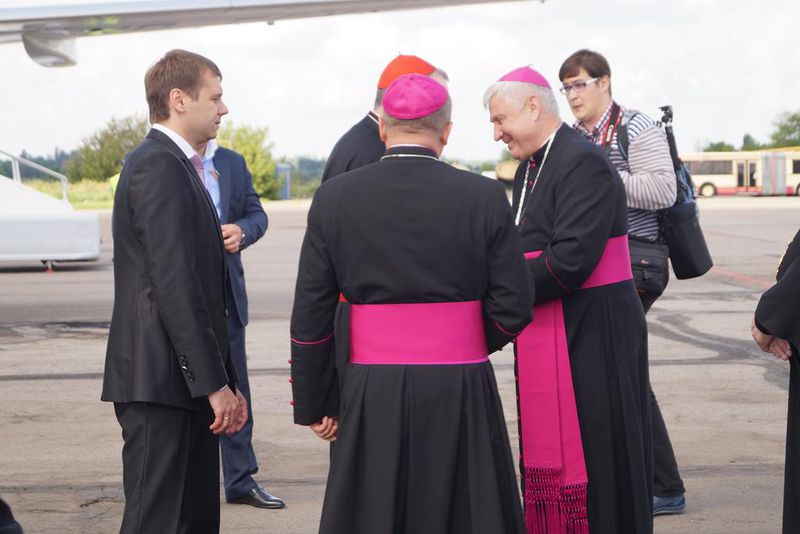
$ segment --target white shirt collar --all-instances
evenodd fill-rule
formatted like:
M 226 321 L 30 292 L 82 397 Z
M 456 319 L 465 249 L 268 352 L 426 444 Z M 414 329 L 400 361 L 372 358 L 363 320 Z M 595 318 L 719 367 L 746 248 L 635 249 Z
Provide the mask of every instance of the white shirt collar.
M 171 129 L 162 124 L 156 123 L 152 125 L 152 129 L 157 130 L 168 136 L 181 150 L 186 156 L 189 159 L 197 153 L 192 146 L 183 138 L 177 133 Z
M 207 142 L 205 150 L 205 154 L 202 156 L 203 160 L 212 160 L 218 148 L 217 143 L 212 139 Z

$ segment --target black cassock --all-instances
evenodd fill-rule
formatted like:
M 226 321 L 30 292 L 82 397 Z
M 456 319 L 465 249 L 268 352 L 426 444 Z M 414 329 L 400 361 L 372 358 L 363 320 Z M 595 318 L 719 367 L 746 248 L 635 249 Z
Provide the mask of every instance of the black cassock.
M 522 214 L 519 228 L 525 252 L 543 251 L 537 258 L 526 260 L 534 278 L 536 305 L 560 298 L 563 309 L 563 319 L 588 481 L 587 503 L 589 530 L 592 534 L 642 534 L 652 532 L 652 451 L 649 407 L 646 323 L 632 279 L 582 290 L 581 288 L 597 265 L 609 239 L 625 237 L 627 229 L 627 211 L 624 185 L 604 153 L 566 125 L 562 125 L 557 131 L 546 159 L 544 146 L 532 158 L 537 164 L 529 170 L 527 161 L 520 165 L 515 178 L 513 210 L 516 216 L 524 183 L 528 180 L 527 192 L 536 183 Z
M 783 534 L 795 534 L 800 532 L 800 424 L 800 361 L 798 363 L 800 343 L 800 231 L 790 243 L 779 265 L 776 284 L 765 292 L 761 297 L 755 313 L 755 319 L 758 326 L 763 332 L 785 339 L 791 343 L 792 355 L 790 359 L 790 381 L 785 472 Z
M 337 142 L 327 160 L 322 175 L 321 181 L 324 182 L 333 177 L 377 161 L 385 154 L 385 146 L 379 135 L 378 118 L 374 112 L 370 111 L 366 116 L 347 131 Z
M 320 527 L 322 534 L 375 534 L 524 533 L 524 527 L 515 472 L 493 370 L 485 355 L 503 346 L 531 320 L 532 292 L 504 187 L 497 182 L 448 166 L 423 147 L 392 147 L 383 160 L 328 181 L 318 189 L 308 215 L 308 225 L 302 249 L 291 324 L 292 346 L 292 380 L 295 423 L 309 425 L 326 416 L 339 416 L 339 431 L 333 450 Z M 431 307 L 459 305 L 477 304 L 477 328 L 457 333 L 431 324 L 432 335 L 481 336 L 484 362 L 471 364 L 389 365 L 356 363 L 356 335 L 373 333 L 358 331 L 354 310 L 396 308 L 417 310 L 435 323 L 448 323 L 450 316 L 430 317 Z M 339 299 L 346 297 L 352 320 L 350 361 L 334 363 L 334 315 Z M 401 351 L 421 341 L 409 325 L 400 320 L 378 335 L 395 340 L 388 350 Z M 338 322 L 337 335 L 345 330 Z

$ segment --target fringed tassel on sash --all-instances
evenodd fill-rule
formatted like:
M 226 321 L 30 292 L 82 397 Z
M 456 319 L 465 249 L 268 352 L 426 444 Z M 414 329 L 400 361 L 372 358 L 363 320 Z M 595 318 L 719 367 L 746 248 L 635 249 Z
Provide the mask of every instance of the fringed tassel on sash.
M 526 528 L 528 534 L 544 534 L 559 533 L 560 515 L 560 503 L 561 499 L 560 490 L 560 468 L 526 468 L 524 469 L 525 485 L 524 501 Z
M 566 525 L 566 534 L 589 534 L 588 516 L 586 507 L 587 491 L 587 483 L 578 483 L 562 487 L 561 492 L 560 515 L 562 519 L 562 524 Z
M 586 500 L 587 483 L 580 483 L 562 486 L 561 477 L 562 468 L 525 468 L 524 472 L 525 482 L 525 494 L 524 498 L 526 529 L 528 534 L 589 534 Z

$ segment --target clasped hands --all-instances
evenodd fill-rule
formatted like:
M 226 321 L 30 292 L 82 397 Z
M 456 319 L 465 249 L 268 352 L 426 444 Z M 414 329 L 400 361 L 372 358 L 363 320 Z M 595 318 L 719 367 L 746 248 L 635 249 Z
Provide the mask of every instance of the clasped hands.
M 240 391 L 237 390 L 236 394 L 227 386 L 222 389 L 208 395 L 209 402 L 212 408 L 215 418 L 209 429 L 216 435 L 222 434 L 231 435 L 239 431 L 244 425 L 248 418 L 248 410 L 246 400 Z
M 754 340 L 758 346 L 763 352 L 767 352 L 784 361 L 788 361 L 791 356 L 791 347 L 788 341 L 762 332 L 757 326 L 754 318 L 751 324 L 751 333 Z

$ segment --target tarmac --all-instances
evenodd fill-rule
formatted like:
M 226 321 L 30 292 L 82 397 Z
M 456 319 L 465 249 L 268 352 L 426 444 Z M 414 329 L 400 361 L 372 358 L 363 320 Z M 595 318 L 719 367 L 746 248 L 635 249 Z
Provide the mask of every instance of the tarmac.
M 655 533 L 755 534 L 780 532 L 782 505 L 788 366 L 759 351 L 750 337 L 750 322 L 759 294 L 771 285 L 779 257 L 800 225 L 800 198 L 726 198 L 701 199 L 701 221 L 715 260 L 714 270 L 698 280 L 671 281 L 667 291 L 648 314 L 652 384 L 666 419 L 687 490 L 686 514 L 655 517 Z M 0 494 L 11 506 L 26 533 L 110 533 L 118 531 L 123 507 L 120 452 L 123 441 L 111 405 L 99 401 L 108 324 L 114 299 L 109 212 L 102 212 L 102 258 L 96 263 L 56 263 L 55 272 L 45 272 L 40 263 L 0 263 Z M 223 503 L 221 508 L 223 533 L 309 534 L 317 530 L 328 465 L 328 447 L 307 429 L 292 424 L 289 381 L 289 321 L 300 246 L 305 228 L 308 201 L 267 202 L 270 226 L 265 238 L 244 253 L 251 320 L 246 332 L 255 421 L 254 444 L 261 471 L 255 476 L 269 491 L 287 500 L 287 509 L 273 511 Z M 508 348 L 492 357 L 501 391 L 512 445 L 517 442 L 512 353 Z

